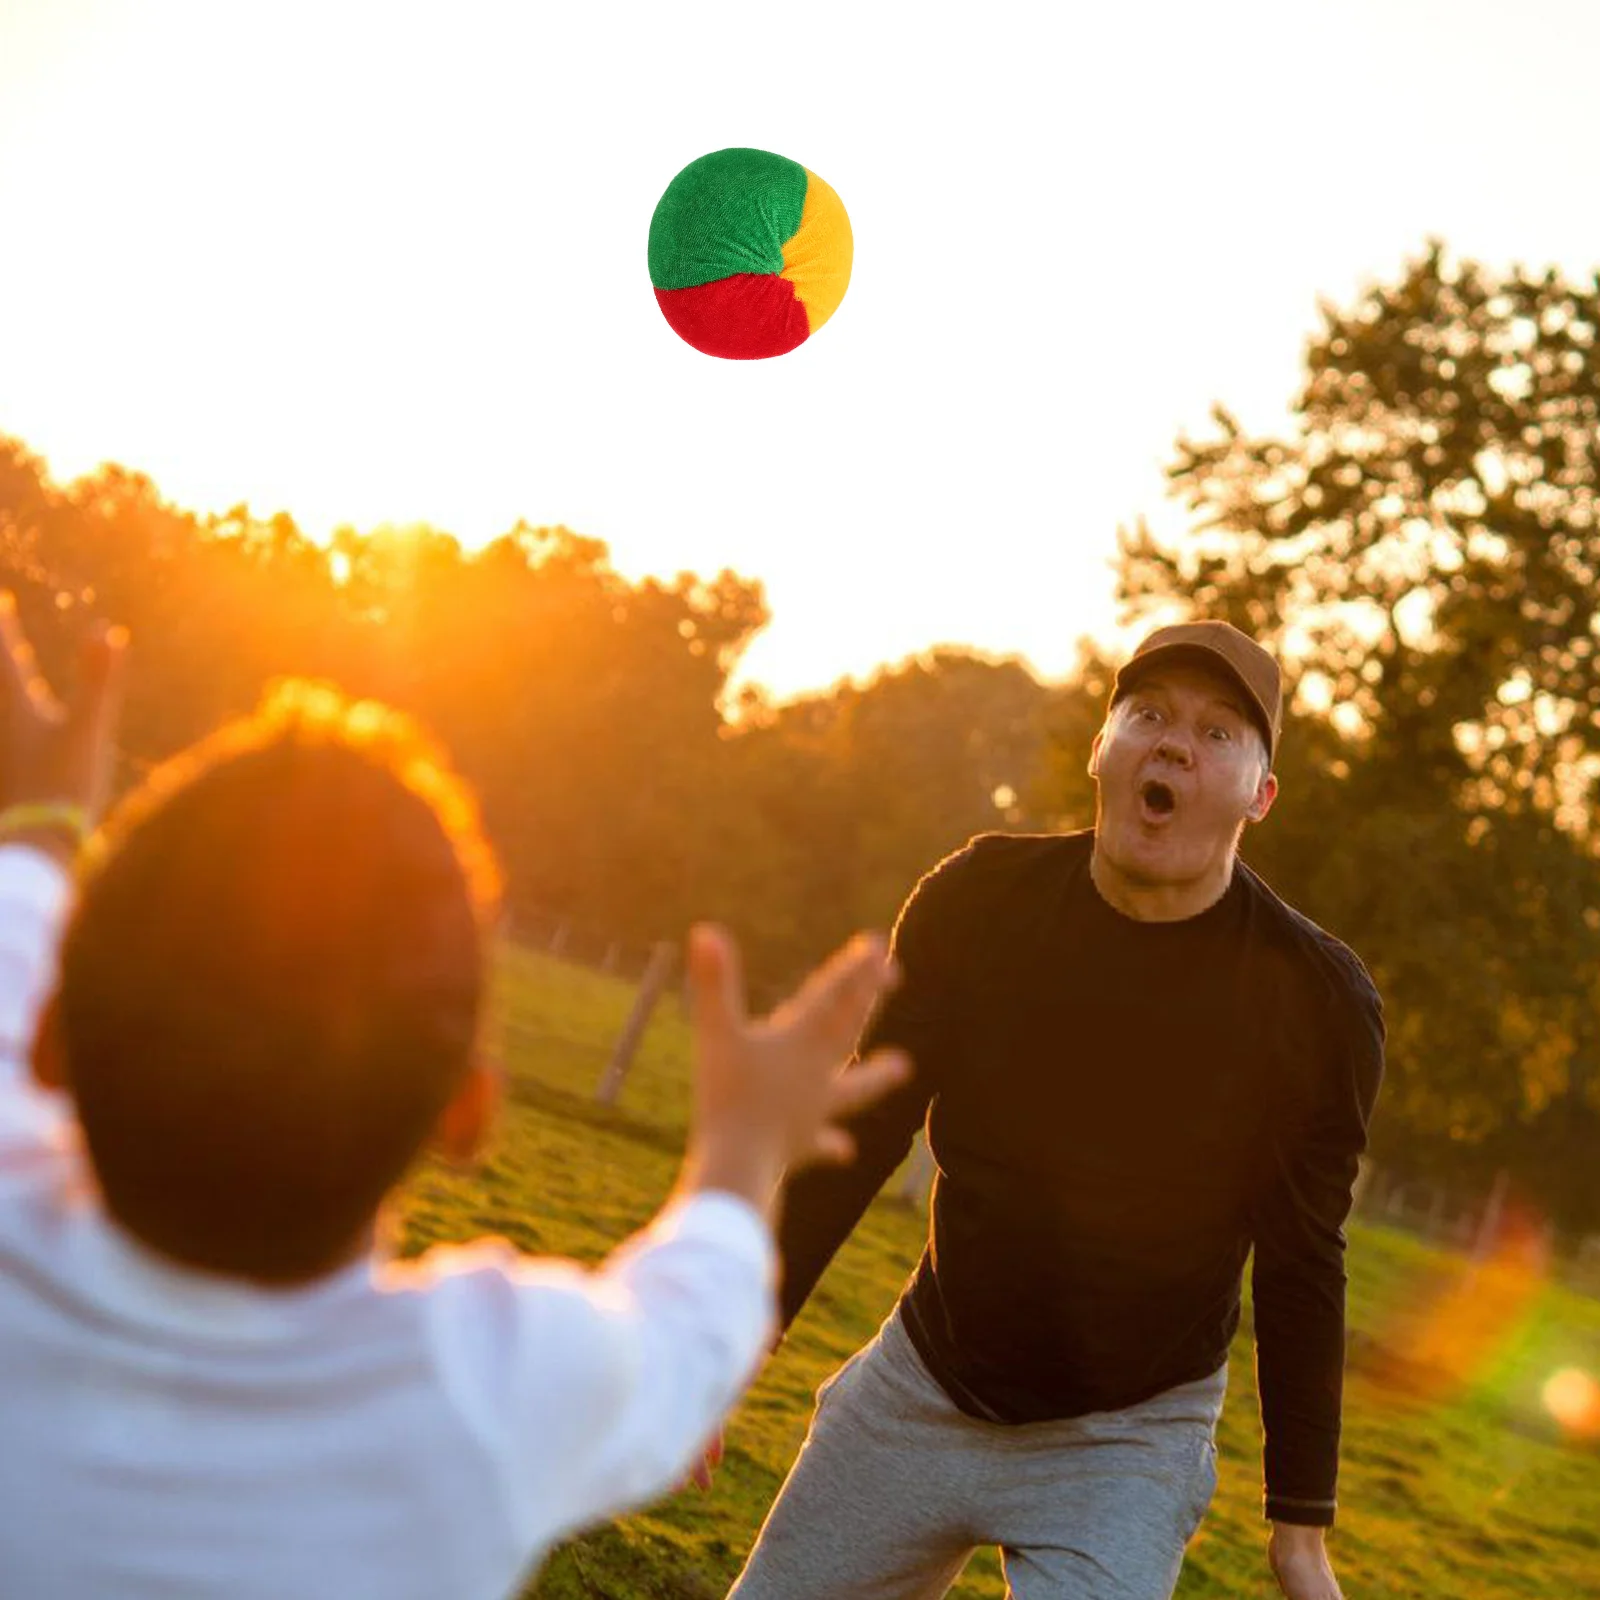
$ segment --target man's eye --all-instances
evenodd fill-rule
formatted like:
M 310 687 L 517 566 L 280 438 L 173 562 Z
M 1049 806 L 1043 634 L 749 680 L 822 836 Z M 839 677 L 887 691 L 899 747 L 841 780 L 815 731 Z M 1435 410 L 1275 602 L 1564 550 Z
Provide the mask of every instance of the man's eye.
M 1143 706 L 1135 708 L 1135 716 L 1139 718 L 1150 719 L 1156 718 L 1157 714 L 1153 707 Z
M 1217 726 L 1210 730 L 1212 737 L 1218 737 L 1224 741 L 1230 740 L 1232 736 L 1230 731 L 1224 727 Z

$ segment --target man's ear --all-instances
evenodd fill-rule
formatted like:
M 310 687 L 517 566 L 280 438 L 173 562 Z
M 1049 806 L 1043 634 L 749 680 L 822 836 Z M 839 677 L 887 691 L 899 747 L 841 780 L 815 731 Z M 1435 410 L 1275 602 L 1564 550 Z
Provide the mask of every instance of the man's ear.
M 448 1162 L 469 1164 L 481 1151 L 492 1128 L 500 1097 L 500 1079 L 492 1064 L 482 1054 L 475 1054 L 462 1082 L 439 1116 L 430 1142 L 433 1149 Z
M 39 1016 L 30 1052 L 30 1065 L 34 1080 L 40 1087 L 54 1091 L 70 1090 L 70 1081 L 61 1034 L 60 1013 L 58 991 L 52 990 Z
M 1275 774 L 1268 770 L 1262 778 L 1246 814 L 1247 821 L 1258 823 L 1263 820 L 1271 809 L 1278 792 L 1278 781 Z
M 1091 777 L 1098 778 L 1101 751 L 1105 736 L 1105 730 L 1103 726 L 1095 735 L 1092 742 L 1087 770 Z

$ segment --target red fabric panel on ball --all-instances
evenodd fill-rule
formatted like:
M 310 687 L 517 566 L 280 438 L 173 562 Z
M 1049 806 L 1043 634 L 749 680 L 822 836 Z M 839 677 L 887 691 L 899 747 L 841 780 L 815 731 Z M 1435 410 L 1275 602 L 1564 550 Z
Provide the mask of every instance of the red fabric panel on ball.
M 775 274 L 738 274 L 694 287 L 654 291 L 668 323 L 687 343 L 705 354 L 730 359 L 757 359 L 780 355 L 797 347 L 809 334 L 809 318 L 790 281 Z

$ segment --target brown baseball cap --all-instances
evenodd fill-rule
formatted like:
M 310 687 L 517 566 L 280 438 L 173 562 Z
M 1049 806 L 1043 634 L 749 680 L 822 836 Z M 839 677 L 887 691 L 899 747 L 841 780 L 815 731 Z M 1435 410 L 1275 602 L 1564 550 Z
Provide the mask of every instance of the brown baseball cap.
M 1244 633 L 1225 622 L 1208 620 L 1172 625 L 1155 630 L 1142 641 L 1116 674 L 1110 702 L 1113 706 L 1154 664 L 1184 655 L 1204 657 L 1209 664 L 1221 665 L 1242 689 L 1267 746 L 1269 760 L 1274 759 L 1282 721 L 1282 682 L 1280 668 L 1272 656 Z

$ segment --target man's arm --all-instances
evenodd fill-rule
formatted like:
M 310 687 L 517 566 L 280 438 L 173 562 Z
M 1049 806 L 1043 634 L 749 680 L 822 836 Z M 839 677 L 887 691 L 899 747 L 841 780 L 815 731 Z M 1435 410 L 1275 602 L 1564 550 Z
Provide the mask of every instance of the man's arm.
M 1253 1285 L 1259 1392 L 1265 1436 L 1265 1513 L 1276 1524 L 1319 1529 L 1331 1526 L 1335 1515 L 1345 1347 L 1345 1223 L 1382 1075 L 1385 1032 L 1381 1000 L 1361 965 L 1349 956 L 1348 983 L 1326 1023 L 1332 1058 L 1295 1129 L 1281 1135 L 1274 1153 L 1273 1177 L 1256 1209 Z
M 970 927 L 973 843 L 938 864 L 920 880 L 903 907 L 893 930 L 892 949 L 901 980 L 869 1025 L 859 1045 L 859 1054 L 890 1046 L 905 1051 L 912 1061 L 910 1080 L 844 1126 L 856 1143 L 856 1160 L 847 1167 L 815 1169 L 797 1174 L 785 1188 L 778 1238 L 782 1269 L 779 1324 L 786 1332 L 830 1262 L 882 1186 L 906 1156 L 931 1102 L 959 1049 L 959 1008 L 956 997 L 964 939 Z

